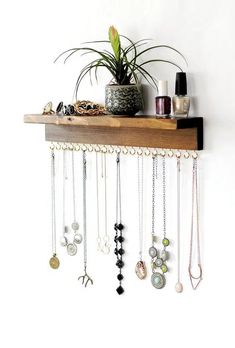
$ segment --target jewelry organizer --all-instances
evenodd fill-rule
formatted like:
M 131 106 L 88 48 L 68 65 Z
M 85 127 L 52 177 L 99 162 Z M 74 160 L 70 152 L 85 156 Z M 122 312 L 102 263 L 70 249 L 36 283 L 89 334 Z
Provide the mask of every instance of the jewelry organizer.
M 100 116 L 77 116 L 35 115 L 25 115 L 24 120 L 25 123 L 45 124 L 45 141 L 91 144 L 124 146 L 172 149 L 199 150 L 203 150 L 203 118 L 199 117 L 191 118 L 159 119 L 155 117 L 147 116 L 124 117 Z
M 67 228 L 64 223 L 62 246 L 66 246 L 68 254 L 72 256 L 76 254 L 77 246 L 83 239 L 84 251 L 84 274 L 78 278 L 86 287 L 88 283 L 93 284 L 92 278 L 88 275 L 87 270 L 86 191 L 86 152 L 95 151 L 96 157 L 97 203 L 98 201 L 98 178 L 97 155 L 99 151 L 103 155 L 102 160 L 106 163 L 106 152 L 116 154 L 117 176 L 116 207 L 116 221 L 114 225 L 115 235 L 114 241 L 116 245 L 114 253 L 117 257 L 116 265 L 119 270 L 117 277 L 119 285 L 116 290 L 119 295 L 123 293 L 122 281 L 124 277 L 122 273 L 124 262 L 122 257 L 125 253 L 123 246 L 124 239 L 123 234 L 124 227 L 121 217 L 121 193 L 120 154 L 128 154 L 137 155 L 138 163 L 138 189 L 139 211 L 139 225 L 140 245 L 139 260 L 136 265 L 135 271 L 138 279 L 146 279 L 147 269 L 142 258 L 143 236 L 143 155 L 152 156 L 152 229 L 151 236 L 152 244 L 149 249 L 152 270 L 151 283 L 155 288 L 160 289 L 164 287 L 166 282 L 165 274 L 168 270 L 167 262 L 169 255 L 167 248 L 171 241 L 167 238 L 166 217 L 166 165 L 165 156 L 177 158 L 177 223 L 176 227 L 178 248 L 177 265 L 178 276 L 175 290 L 179 293 L 183 291 L 183 287 L 180 277 L 180 176 L 181 169 L 180 158 L 184 152 L 184 158 L 192 158 L 193 163 L 192 170 L 192 217 L 191 224 L 188 273 L 192 287 L 195 291 L 202 279 L 198 217 L 197 151 L 203 149 L 203 117 L 181 118 L 157 118 L 153 116 L 137 116 L 133 117 L 119 116 L 62 116 L 54 114 L 52 115 L 24 115 L 24 123 L 45 124 L 45 140 L 51 142 L 51 174 L 52 196 L 52 256 L 49 263 L 52 268 L 57 269 L 60 263 L 56 251 L 55 177 L 55 150 L 62 150 L 64 167 L 63 192 L 65 192 L 65 177 L 66 151 L 71 149 L 74 217 L 71 227 L 74 234 L 74 239 L 72 243 L 68 243 L 66 238 Z M 83 155 L 82 159 L 83 177 L 83 236 L 78 233 L 79 226 L 75 214 L 76 199 L 75 190 L 74 152 L 82 149 Z M 161 250 L 156 246 L 155 221 L 155 206 L 156 186 L 159 192 L 158 174 L 159 170 L 158 157 L 162 160 L 161 166 L 163 203 L 163 234 L 161 242 Z M 192 273 L 192 255 L 194 234 L 196 235 L 197 243 L 197 263 L 199 274 Z M 106 220 L 105 245 L 100 248 L 100 235 L 97 240 L 100 249 L 104 253 L 109 253 L 110 246 L 107 231 L 107 215 L 105 212 Z M 105 180 L 105 203 L 107 208 L 106 187 Z M 99 215 L 98 202 L 97 204 L 97 214 Z M 106 174 L 106 164 L 104 170 Z M 162 149 L 159 153 L 158 149 Z

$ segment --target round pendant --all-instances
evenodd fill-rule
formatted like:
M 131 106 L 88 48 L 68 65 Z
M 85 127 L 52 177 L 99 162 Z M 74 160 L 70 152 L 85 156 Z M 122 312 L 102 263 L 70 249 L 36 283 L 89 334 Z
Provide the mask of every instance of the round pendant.
M 67 238 L 64 236 L 62 236 L 60 240 L 60 245 L 64 247 L 67 246 L 68 242 Z
M 146 267 L 145 262 L 141 261 L 138 261 L 136 265 L 135 270 L 137 277 L 142 280 L 142 279 L 146 278 L 147 274 L 147 270 Z
M 162 244 L 166 247 L 169 246 L 170 242 L 169 239 L 165 238 L 162 240 Z
M 70 256 L 74 256 L 77 252 L 77 246 L 74 244 L 71 243 L 67 245 L 67 251 Z
M 155 263 L 157 267 L 161 267 L 163 264 L 163 262 L 161 258 L 157 258 L 155 262 Z
M 53 256 L 53 257 L 50 258 L 49 263 L 50 267 L 54 269 L 55 269 L 59 268 L 60 262 L 55 253 Z
M 71 226 L 74 231 L 75 231 L 79 229 L 79 224 L 77 222 L 73 222 Z
M 157 273 L 153 273 L 151 277 L 151 282 L 154 287 L 158 289 L 162 289 L 165 285 L 165 278 L 163 274 L 156 272 Z
M 82 242 L 83 238 L 81 234 L 75 234 L 74 237 L 74 241 L 76 244 L 80 244 Z
M 153 258 L 157 256 L 157 249 L 153 246 L 149 248 L 149 255 Z

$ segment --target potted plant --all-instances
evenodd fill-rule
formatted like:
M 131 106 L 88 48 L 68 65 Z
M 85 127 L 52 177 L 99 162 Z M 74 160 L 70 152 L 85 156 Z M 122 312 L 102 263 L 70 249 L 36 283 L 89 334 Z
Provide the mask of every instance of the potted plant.
M 55 61 L 64 56 L 64 64 L 74 54 L 78 52 L 95 55 L 95 59 L 93 59 L 86 65 L 82 69 L 77 79 L 75 87 L 74 95 L 77 100 L 78 89 L 83 79 L 89 74 L 92 80 L 91 72 L 94 71 L 94 76 L 97 81 L 97 73 L 98 69 L 103 68 L 107 69 L 110 73 L 112 77 L 111 82 L 105 87 L 105 105 L 107 110 L 114 115 L 133 115 L 142 109 L 142 98 L 140 82 L 141 77 L 147 81 L 152 86 L 157 88 L 157 79 L 146 70 L 146 65 L 156 62 L 162 62 L 174 65 L 178 69 L 182 71 L 181 67 L 172 61 L 158 58 L 144 60 L 144 55 L 149 52 L 161 48 L 166 48 L 174 51 L 185 60 L 184 56 L 177 50 L 171 46 L 163 45 L 146 46 L 150 41 L 146 39 L 142 39 L 135 42 L 123 35 L 119 35 L 118 31 L 112 25 L 109 29 L 109 40 L 87 42 L 81 47 L 69 49 L 61 53 Z M 93 47 L 87 47 L 87 44 L 93 44 L 93 46 L 102 43 L 111 46 L 111 50 L 100 50 Z M 121 40 L 126 41 L 126 46 L 124 46 Z

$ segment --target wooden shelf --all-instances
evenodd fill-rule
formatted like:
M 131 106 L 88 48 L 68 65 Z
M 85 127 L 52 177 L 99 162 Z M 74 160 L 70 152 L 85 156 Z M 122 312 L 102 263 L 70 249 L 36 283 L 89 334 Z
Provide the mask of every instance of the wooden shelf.
M 52 115 L 48 116 L 40 115 L 24 115 L 24 123 L 45 124 L 45 139 L 48 141 L 94 144 L 147 147 L 155 148 L 176 149 L 199 150 L 203 150 L 203 118 L 199 117 L 187 118 L 165 119 L 157 118 L 154 116 L 136 116 L 132 117 L 120 116 L 64 116 Z

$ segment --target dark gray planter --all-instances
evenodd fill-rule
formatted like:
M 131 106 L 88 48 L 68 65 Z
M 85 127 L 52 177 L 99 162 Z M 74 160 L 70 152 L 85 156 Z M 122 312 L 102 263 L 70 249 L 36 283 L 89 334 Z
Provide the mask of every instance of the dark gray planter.
M 105 106 L 108 111 L 112 114 L 117 115 L 134 115 L 142 109 L 143 105 L 141 89 L 141 85 L 107 85 L 105 88 Z

